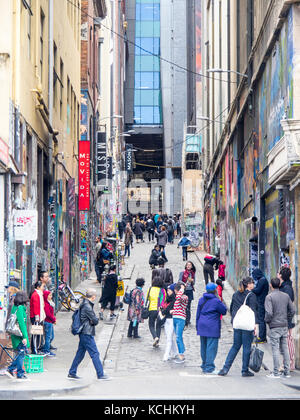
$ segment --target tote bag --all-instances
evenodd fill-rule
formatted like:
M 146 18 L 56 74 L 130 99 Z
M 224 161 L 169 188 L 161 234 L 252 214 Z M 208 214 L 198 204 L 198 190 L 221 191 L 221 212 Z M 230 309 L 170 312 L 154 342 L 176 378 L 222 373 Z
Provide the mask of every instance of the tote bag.
M 240 307 L 235 316 L 233 320 L 233 328 L 235 329 L 239 329 L 249 331 L 253 331 L 255 327 L 255 316 L 254 312 L 246 303 L 248 296 L 252 293 L 249 293 L 244 301 L 243 305 Z

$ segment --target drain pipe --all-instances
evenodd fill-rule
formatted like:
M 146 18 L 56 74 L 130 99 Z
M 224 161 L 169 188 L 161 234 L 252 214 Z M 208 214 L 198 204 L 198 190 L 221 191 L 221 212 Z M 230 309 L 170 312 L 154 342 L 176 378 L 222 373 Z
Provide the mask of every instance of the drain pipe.
M 53 5 L 54 0 L 49 0 L 49 8 L 48 12 L 49 16 L 49 37 L 48 41 L 49 55 L 48 54 L 49 59 L 48 70 L 49 74 L 48 79 L 49 84 L 48 87 L 48 101 L 49 121 L 51 128 L 53 125 L 53 89 L 54 75 L 53 71 L 54 65 L 54 50 L 53 27 L 53 20 L 54 22 L 53 13 L 54 8 Z M 48 156 L 49 162 L 49 195 L 52 196 L 52 187 L 54 182 L 53 175 L 53 167 L 52 163 L 53 157 L 53 133 L 49 132 Z

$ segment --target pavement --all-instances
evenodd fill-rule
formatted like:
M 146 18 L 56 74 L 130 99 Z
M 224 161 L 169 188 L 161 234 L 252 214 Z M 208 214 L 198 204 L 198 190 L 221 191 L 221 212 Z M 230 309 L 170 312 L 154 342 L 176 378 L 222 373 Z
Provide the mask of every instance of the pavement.
M 195 265 L 197 270 L 195 298 L 192 304 L 192 326 L 184 330 L 184 340 L 186 348 L 186 362 L 182 365 L 177 365 L 172 362 L 162 362 L 166 337 L 163 331 L 158 349 L 152 346 L 153 340 L 150 334 L 147 321 L 139 326 L 139 335 L 143 338 L 136 340 L 127 338 L 128 323 L 127 318 L 127 304 L 124 311 L 116 310 L 117 317 L 115 321 L 101 321 L 96 329 L 96 342 L 99 349 L 105 372 L 111 377 L 111 381 L 97 381 L 94 368 L 88 354 L 78 369 L 78 374 L 82 379 L 77 382 L 67 379 L 68 370 L 77 349 L 78 337 L 71 336 L 70 329 L 72 313 L 65 311 L 58 312 L 54 343 L 58 348 L 55 358 L 44 358 L 44 372 L 36 374 L 28 374 L 30 382 L 19 383 L 4 376 L 0 376 L 0 399 L 86 399 L 119 400 L 144 399 L 148 400 L 179 399 L 299 399 L 300 371 L 294 371 L 290 379 L 271 380 L 266 377 L 267 372 L 262 369 L 254 378 L 241 378 L 241 350 L 235 361 L 228 376 L 224 377 L 204 375 L 200 368 L 200 340 L 196 333 L 194 320 L 198 301 L 205 289 L 202 269 L 204 252 L 191 252 L 188 257 Z M 134 287 L 136 278 L 144 277 L 146 281 L 145 294 L 151 282 L 151 271 L 147 262 L 154 243 L 135 244 L 130 257 L 125 259 L 126 263 L 122 271 L 125 286 Z M 232 344 L 233 332 L 228 313 L 222 320 L 222 331 L 216 363 L 217 370 L 221 368 Z M 172 269 L 175 282 L 184 267 L 180 251 L 175 244 L 167 246 L 166 253 L 169 260 L 167 266 Z M 77 289 L 84 292 L 90 287 L 94 287 L 100 297 L 100 287 L 93 272 L 89 279 L 81 283 Z M 272 370 L 272 355 L 269 343 L 258 346 L 264 351 L 264 362 L 268 368 Z M 227 283 L 222 295 L 228 308 L 235 290 Z M 108 310 L 106 316 L 110 315 Z
M 90 358 L 87 354 L 78 370 L 78 374 L 82 379 L 78 382 L 67 378 L 68 372 L 78 347 L 78 337 L 72 335 L 70 330 L 73 312 L 62 309 L 56 314 L 57 320 L 55 327 L 55 336 L 53 344 L 57 349 L 55 351 L 56 357 L 44 357 L 44 371 L 40 373 L 25 373 L 29 380 L 25 382 L 21 382 L 16 379 L 11 379 L 4 374 L 5 368 L 0 371 L 0 400 L 24 399 L 24 400 L 48 396 L 54 396 L 58 394 L 68 394 L 75 391 L 77 392 L 90 386 L 93 382 L 97 382 L 95 372 Z M 100 357 L 103 364 L 118 318 L 114 321 L 108 321 L 101 322 L 97 328 L 95 340 L 100 351 Z M 97 281 L 95 272 L 92 272 L 87 280 L 80 283 L 76 289 L 84 293 L 91 287 L 97 290 L 97 303 L 101 294 L 101 287 Z M 122 275 L 125 282 L 130 278 L 134 267 L 132 264 L 128 263 L 122 270 Z M 115 312 L 119 317 L 119 308 Z

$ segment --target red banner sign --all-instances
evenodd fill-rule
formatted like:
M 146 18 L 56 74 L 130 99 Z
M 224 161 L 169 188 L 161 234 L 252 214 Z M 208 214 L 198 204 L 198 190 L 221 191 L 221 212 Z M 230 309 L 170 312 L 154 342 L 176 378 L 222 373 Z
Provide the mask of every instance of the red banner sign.
M 79 211 L 84 211 L 89 210 L 90 206 L 90 141 L 79 141 L 79 167 L 78 171 L 79 181 Z

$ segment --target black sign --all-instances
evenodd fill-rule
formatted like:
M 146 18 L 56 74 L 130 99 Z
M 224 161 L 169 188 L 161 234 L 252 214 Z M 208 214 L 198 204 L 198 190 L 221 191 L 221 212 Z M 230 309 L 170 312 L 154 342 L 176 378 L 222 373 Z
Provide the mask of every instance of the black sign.
M 133 166 L 132 161 L 133 157 L 132 153 L 133 145 L 131 144 L 126 144 L 125 157 L 125 169 L 128 173 L 132 173 Z
M 106 132 L 97 132 L 96 156 L 96 165 L 97 181 L 97 185 L 100 186 L 106 186 L 107 170 L 106 145 Z

